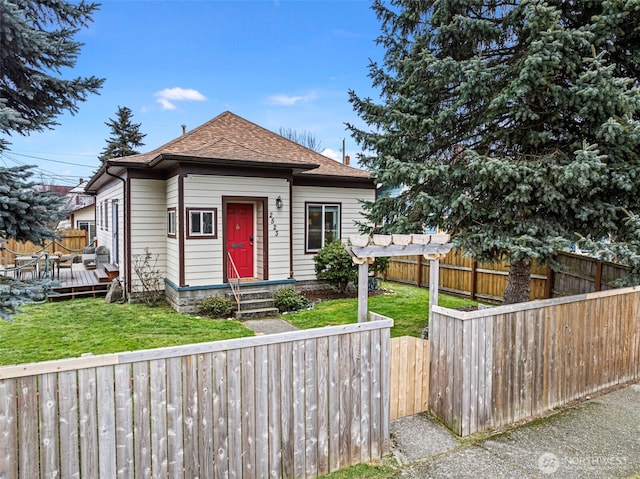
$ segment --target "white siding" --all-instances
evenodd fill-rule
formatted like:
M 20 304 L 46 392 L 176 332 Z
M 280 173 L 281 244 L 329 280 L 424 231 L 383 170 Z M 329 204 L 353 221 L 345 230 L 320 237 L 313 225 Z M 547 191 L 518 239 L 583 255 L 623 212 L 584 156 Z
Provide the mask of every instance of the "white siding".
M 177 237 L 173 238 L 166 236 L 166 216 L 165 218 L 166 257 L 166 277 L 176 285 L 179 285 L 179 243 Z M 182 227 L 180 223 L 180 217 L 178 208 L 179 204 L 178 199 L 178 176 L 170 177 L 166 182 L 166 201 L 165 216 L 168 208 L 176 208 L 176 234 L 180 231 Z
M 223 237 L 222 196 L 267 197 L 267 209 L 264 213 L 267 217 L 269 280 L 287 279 L 289 275 L 289 208 L 291 203 L 288 196 L 289 186 L 286 179 L 270 178 L 254 178 L 231 176 L 190 175 L 184 179 L 184 208 L 217 208 L 217 239 L 185 239 L 185 282 L 190 286 L 200 286 L 223 283 Z M 275 208 L 275 200 L 279 195 L 285 205 L 279 210 Z M 256 267 L 260 267 L 259 258 L 256 252 Z M 255 224 L 254 230 L 257 234 L 262 230 Z M 256 246 L 260 247 L 258 241 Z
M 375 190 L 367 189 L 325 187 L 293 186 L 293 226 L 294 276 L 296 280 L 314 280 L 315 276 L 313 254 L 305 254 L 305 233 L 306 223 L 305 202 L 335 203 L 341 205 L 341 239 L 346 242 L 350 235 L 359 233 L 355 222 L 365 220 L 361 215 L 361 206 L 358 199 L 375 200 Z
M 95 221 L 95 207 L 86 207 L 80 209 L 73 212 L 73 215 L 75 223 L 74 227 L 77 227 L 78 221 Z
M 130 192 L 130 228 L 132 272 L 132 287 L 134 291 L 138 285 L 138 280 L 133 267 L 137 255 L 142 255 L 147 246 L 154 259 L 158 254 L 156 266 L 162 278 L 166 276 L 166 186 L 165 180 L 143 179 L 131 179 Z M 160 289 L 164 289 L 163 282 Z
M 117 199 L 119 211 L 118 228 L 118 249 L 120 266 L 122 267 L 126 261 L 124 257 L 124 216 L 125 212 L 124 203 L 124 183 L 118 180 L 114 180 L 101 190 L 96 197 L 96 228 L 97 244 L 105 246 L 109 249 L 111 257 L 113 259 L 114 246 L 112 243 L 112 234 L 113 230 L 112 219 L 112 202 Z M 105 229 L 104 219 L 105 214 L 105 207 L 107 210 L 106 214 L 108 222 Z M 120 271 L 121 275 L 124 271 Z

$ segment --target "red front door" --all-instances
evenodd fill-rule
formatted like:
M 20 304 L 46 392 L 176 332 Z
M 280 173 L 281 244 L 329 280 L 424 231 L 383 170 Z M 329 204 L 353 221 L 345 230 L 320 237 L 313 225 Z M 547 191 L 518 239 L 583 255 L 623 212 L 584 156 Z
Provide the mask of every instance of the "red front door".
M 254 277 L 253 252 L 254 237 L 253 224 L 253 204 L 227 203 L 227 218 L 226 222 L 227 228 L 226 243 L 226 249 L 230 254 L 237 269 L 239 278 Z M 232 267 L 228 264 L 228 277 L 232 277 Z

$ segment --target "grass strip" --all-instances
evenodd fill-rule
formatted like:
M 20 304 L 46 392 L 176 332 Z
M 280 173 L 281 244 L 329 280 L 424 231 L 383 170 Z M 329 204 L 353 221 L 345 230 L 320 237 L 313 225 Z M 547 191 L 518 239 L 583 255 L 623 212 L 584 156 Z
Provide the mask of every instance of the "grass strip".
M 141 304 L 122 304 L 106 303 L 102 297 L 23 306 L 21 312 L 15 316 L 13 322 L 0 321 L 0 365 L 6 365 L 77 357 L 85 353 L 102 354 L 196 343 L 251 336 L 255 333 L 236 321 L 220 320 L 180 314 L 166 305 L 151 307 Z

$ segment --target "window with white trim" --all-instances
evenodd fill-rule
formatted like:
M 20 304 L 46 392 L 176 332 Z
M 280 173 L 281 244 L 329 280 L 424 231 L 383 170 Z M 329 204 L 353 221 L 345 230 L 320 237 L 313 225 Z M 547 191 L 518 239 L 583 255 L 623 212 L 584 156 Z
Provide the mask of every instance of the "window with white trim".
M 104 200 L 104 217 L 103 222 L 104 226 L 104 230 L 107 231 L 109 230 L 109 222 L 108 218 L 109 212 L 109 205 L 108 200 Z
M 340 238 L 340 204 L 320 204 L 308 203 L 306 206 L 306 243 L 305 248 L 307 252 L 316 252 L 326 245 Z
M 217 219 L 216 208 L 211 209 L 187 209 L 188 232 L 187 237 L 190 238 L 200 238 L 204 237 L 209 238 L 216 238 L 216 223 Z
M 167 235 L 170 236 L 176 236 L 176 212 L 175 208 L 172 208 L 167 210 Z
M 88 237 L 89 242 L 93 241 L 96 235 L 96 228 L 95 221 L 87 220 L 77 220 L 77 229 L 87 231 Z

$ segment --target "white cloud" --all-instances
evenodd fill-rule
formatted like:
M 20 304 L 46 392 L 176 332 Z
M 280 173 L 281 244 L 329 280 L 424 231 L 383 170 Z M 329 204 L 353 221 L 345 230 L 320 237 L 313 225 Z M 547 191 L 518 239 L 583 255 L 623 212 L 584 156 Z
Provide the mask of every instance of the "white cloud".
M 342 153 L 338 151 L 335 151 L 329 148 L 325 148 L 321 153 L 321 154 L 330 158 L 336 161 L 338 161 L 342 162 Z
M 282 106 L 290 106 L 294 105 L 298 103 L 304 103 L 314 101 L 317 97 L 317 93 L 313 91 L 305 95 L 296 95 L 276 94 L 268 97 L 267 102 L 268 104 Z
M 161 104 L 162 108 L 166 110 L 173 110 L 177 107 L 173 102 L 180 101 L 205 101 L 206 97 L 196 90 L 192 89 L 186 89 L 178 87 L 167 88 L 154 94 L 157 98 L 157 102 Z

